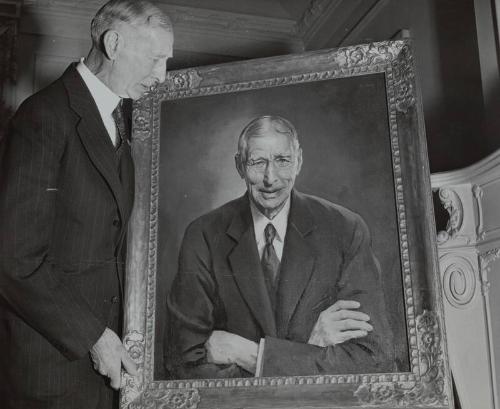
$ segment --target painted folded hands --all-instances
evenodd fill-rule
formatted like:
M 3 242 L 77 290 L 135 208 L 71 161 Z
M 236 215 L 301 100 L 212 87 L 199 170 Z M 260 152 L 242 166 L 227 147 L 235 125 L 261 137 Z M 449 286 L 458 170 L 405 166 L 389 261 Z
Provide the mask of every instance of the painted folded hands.
M 370 318 L 367 314 L 355 310 L 361 307 L 358 301 L 340 300 L 321 312 L 309 337 L 308 344 L 320 347 L 327 347 L 343 343 L 351 339 L 367 336 L 374 329 L 369 323 Z M 207 355 L 207 361 L 214 364 L 236 364 L 252 374 L 256 374 L 257 359 L 259 352 L 259 344 L 233 333 L 217 330 L 212 332 L 205 344 Z

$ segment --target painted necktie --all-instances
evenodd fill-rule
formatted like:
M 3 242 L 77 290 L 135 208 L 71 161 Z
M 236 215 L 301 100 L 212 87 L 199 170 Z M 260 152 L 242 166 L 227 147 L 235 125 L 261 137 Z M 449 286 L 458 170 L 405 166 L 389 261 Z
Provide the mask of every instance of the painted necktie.
M 261 259 L 261 263 L 267 287 L 273 308 L 275 307 L 276 293 L 276 286 L 280 265 L 280 261 L 276 253 L 273 243 L 276 236 L 276 229 L 270 222 L 265 228 L 264 233 L 266 242 Z

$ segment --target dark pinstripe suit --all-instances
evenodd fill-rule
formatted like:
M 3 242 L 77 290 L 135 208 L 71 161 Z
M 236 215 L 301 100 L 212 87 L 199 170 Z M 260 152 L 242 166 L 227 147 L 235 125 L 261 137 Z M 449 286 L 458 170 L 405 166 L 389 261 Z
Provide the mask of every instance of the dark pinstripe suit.
M 0 386 L 5 388 L 0 406 L 4 407 L 6 400 L 14 408 L 111 408 L 112 391 L 104 385 L 104 379 L 93 370 L 87 353 L 107 326 L 118 332 L 120 312 L 121 277 L 123 273 L 123 242 L 133 200 L 133 166 L 128 143 L 119 161 L 92 97 L 73 65 L 66 70 L 61 78 L 23 103 L 13 119 L 11 130 L 6 138 L 0 165 Z

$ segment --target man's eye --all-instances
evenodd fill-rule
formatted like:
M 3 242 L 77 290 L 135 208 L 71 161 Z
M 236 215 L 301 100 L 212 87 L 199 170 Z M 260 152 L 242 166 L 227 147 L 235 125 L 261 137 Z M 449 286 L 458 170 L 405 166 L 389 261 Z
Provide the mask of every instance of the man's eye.
M 261 160 L 249 160 L 248 163 L 249 166 L 254 167 L 265 167 L 266 163 L 265 161 Z
M 291 160 L 287 158 L 278 158 L 274 161 L 276 162 L 278 166 L 283 167 L 285 167 L 291 164 Z

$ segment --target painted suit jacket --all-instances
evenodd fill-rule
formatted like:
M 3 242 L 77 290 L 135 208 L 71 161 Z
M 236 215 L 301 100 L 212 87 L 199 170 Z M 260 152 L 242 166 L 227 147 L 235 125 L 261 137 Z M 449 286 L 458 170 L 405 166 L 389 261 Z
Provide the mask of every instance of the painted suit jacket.
M 345 208 L 322 199 L 293 191 L 288 223 L 280 269 L 276 309 L 272 310 L 258 254 L 248 196 L 234 200 L 192 222 L 186 230 L 179 257 L 179 269 L 168 298 L 170 346 L 166 357 L 174 376 L 184 378 L 240 377 L 252 375 L 235 365 L 215 365 L 207 362 L 204 344 L 213 330 L 224 330 L 257 342 L 264 337 L 265 343 L 262 364 L 262 376 L 275 376 L 383 372 L 393 370 L 392 335 L 387 319 L 378 263 L 371 249 L 369 231 L 361 217 Z M 321 312 L 339 300 L 358 300 L 361 306 L 360 310 L 370 315 L 374 329 L 368 336 L 329 347 L 320 347 L 307 344 L 312 330 Z

